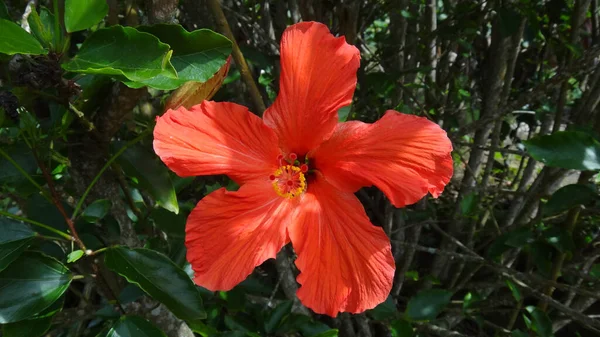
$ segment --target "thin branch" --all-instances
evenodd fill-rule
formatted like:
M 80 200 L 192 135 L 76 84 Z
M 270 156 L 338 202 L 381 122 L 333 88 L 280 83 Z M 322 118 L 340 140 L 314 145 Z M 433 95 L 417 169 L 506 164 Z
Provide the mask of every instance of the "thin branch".
M 231 40 L 233 49 L 232 50 L 233 57 L 237 66 L 238 67 L 242 78 L 248 89 L 255 111 L 258 115 L 262 115 L 266 108 L 266 107 L 259 90 L 252 76 L 252 74 L 244 57 L 238 45 L 229 25 L 221 7 L 219 0 L 209 0 L 208 2 L 216 22 L 219 29 L 225 36 Z

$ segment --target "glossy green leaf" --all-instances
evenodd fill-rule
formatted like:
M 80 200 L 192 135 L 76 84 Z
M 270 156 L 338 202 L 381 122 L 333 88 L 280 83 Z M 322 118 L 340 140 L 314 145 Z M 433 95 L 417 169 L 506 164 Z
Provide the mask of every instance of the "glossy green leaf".
M 79 51 L 71 60 L 63 65 L 64 70 L 80 73 L 112 75 L 134 81 L 143 81 L 159 75 L 176 78 L 176 73 L 170 62 L 171 53 L 167 44 L 162 43 L 153 35 L 139 31 L 130 27 L 113 26 L 106 28 L 100 29 L 91 34 L 84 42 Z
M 109 248 L 105 253 L 105 263 L 112 270 L 125 277 L 128 281 L 137 285 L 156 300 L 164 304 L 179 318 L 189 321 L 196 321 L 204 318 L 206 314 L 202 306 L 202 299 L 198 290 L 188 275 L 174 264 L 168 257 L 154 251 L 146 249 L 130 249 L 123 247 Z
M 10 323 L 29 318 L 45 309 L 62 296 L 70 284 L 72 276 L 69 270 L 61 263 L 55 259 L 40 253 L 27 252 L 23 254 L 7 268 L 0 273 L 0 324 Z
M 77 31 L 84 30 L 93 26 L 101 21 L 107 15 L 109 7 L 106 0 L 88 0 L 84 1 L 78 0 L 65 0 L 65 7 L 64 18 L 66 31 L 70 33 Z
M 39 337 L 45 334 L 51 326 L 52 319 L 51 315 L 46 317 L 36 318 L 7 324 L 3 326 L 3 337 Z
M 552 322 L 546 313 L 533 306 L 529 306 L 525 309 L 531 314 L 532 320 L 532 329 L 541 337 L 552 337 L 553 335 L 552 326 Z
M 412 325 L 408 322 L 405 320 L 400 319 L 392 321 L 390 328 L 391 328 L 391 332 L 393 337 L 411 337 L 414 335 L 414 331 Z
M 106 199 L 101 199 L 95 201 L 91 204 L 85 208 L 81 215 L 84 220 L 91 223 L 94 223 L 104 218 L 108 213 L 112 205 L 111 201 Z
M 529 337 L 531 336 L 527 333 L 517 329 L 518 330 L 513 330 L 511 333 L 511 337 Z
M 284 317 L 290 314 L 293 305 L 293 301 L 284 301 L 271 311 L 268 317 L 265 321 L 264 326 L 266 332 L 270 334 L 274 332 L 278 327 L 281 323 Z
M 141 146 L 133 146 L 124 151 L 122 155 L 118 157 L 117 161 L 128 176 L 137 178 L 141 186 L 150 193 L 159 205 L 168 210 L 175 213 L 179 213 L 179 207 L 175 190 L 166 167 L 155 155 Z
M 161 75 L 137 83 L 127 83 L 133 87 L 148 86 L 159 89 L 166 90 L 170 90 L 178 88 L 188 81 L 201 82 L 205 82 L 212 78 L 226 63 L 228 56 L 231 54 L 232 46 L 231 42 L 225 37 L 208 29 L 203 29 L 187 32 L 181 25 L 167 24 L 157 24 L 159 25 L 139 27 L 139 30 L 152 34 L 171 47 L 173 51 L 171 61 L 178 74 L 178 78 L 174 78 Z
M 596 170 L 600 169 L 600 143 L 594 137 L 587 133 L 579 131 L 562 131 L 550 135 L 538 136 L 528 141 L 524 142 L 528 152 L 533 158 L 544 163 L 548 166 L 579 170 Z
M 165 333 L 146 320 L 140 317 L 134 316 L 122 316 L 112 327 L 109 331 L 106 337 L 166 337 Z
M 409 300 L 406 311 L 406 317 L 412 320 L 420 321 L 423 320 L 431 320 L 436 318 L 449 303 L 453 294 L 449 291 L 441 289 L 428 289 L 418 293 Z
M 544 216 L 549 216 L 558 214 L 568 210 L 578 205 L 585 205 L 590 203 L 593 201 L 598 199 L 598 193 L 593 185 L 575 184 L 571 184 L 562 187 L 555 192 L 550 198 L 548 202 L 544 204 L 542 209 Z
M 378 305 L 372 309 L 367 311 L 368 315 L 372 317 L 377 320 L 384 320 L 396 317 L 397 310 L 394 299 L 389 295 L 388 298 L 382 303 Z
M 2 32 L 2 38 L 0 38 L 0 53 L 11 55 L 18 54 L 24 54 L 37 55 L 46 54 L 47 52 L 38 41 L 38 40 L 18 25 L 11 21 L 3 19 L 0 19 L 0 32 Z
M 29 226 L 24 223 L 5 217 L 0 217 L 0 271 L 4 270 L 12 262 L 20 256 L 30 244 L 36 235 Z
M 84 255 L 84 251 L 82 250 L 75 250 L 68 254 L 67 259 L 67 263 L 72 263 L 77 261 Z

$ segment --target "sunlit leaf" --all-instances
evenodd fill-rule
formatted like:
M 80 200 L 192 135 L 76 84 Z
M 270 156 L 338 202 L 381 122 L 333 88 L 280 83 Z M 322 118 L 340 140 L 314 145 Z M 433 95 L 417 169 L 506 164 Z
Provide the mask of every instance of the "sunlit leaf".
M 48 51 L 42 47 L 38 40 L 15 23 L 5 19 L 0 19 L 0 31 L 2 35 L 0 39 L 0 53 L 11 55 L 18 54 L 24 54 L 37 55 L 46 54 Z
M 561 131 L 550 135 L 538 136 L 528 141 L 524 142 L 528 152 L 533 158 L 544 163 L 548 166 L 579 170 L 596 170 L 600 169 L 600 143 L 594 137 L 587 133 L 579 131 Z
M 112 75 L 125 78 L 132 81 L 143 81 L 159 75 L 176 78 L 177 74 L 170 62 L 171 54 L 168 45 L 163 43 L 153 35 L 139 31 L 130 27 L 112 26 L 107 28 L 100 29 L 92 33 L 84 42 L 77 54 L 68 62 L 61 65 L 68 71 L 80 73 Z
M 109 7 L 106 0 L 88 0 L 84 1 L 80 0 L 65 0 L 65 7 L 64 18 L 66 31 L 70 33 L 73 32 L 87 29 L 100 22 L 107 15 Z

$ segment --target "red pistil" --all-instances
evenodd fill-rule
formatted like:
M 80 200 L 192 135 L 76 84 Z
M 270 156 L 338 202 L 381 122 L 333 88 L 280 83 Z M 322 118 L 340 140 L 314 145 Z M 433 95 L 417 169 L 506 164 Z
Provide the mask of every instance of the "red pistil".
M 306 173 L 308 170 L 308 165 L 304 164 L 303 163 L 300 167 L 300 169 L 302 173 Z

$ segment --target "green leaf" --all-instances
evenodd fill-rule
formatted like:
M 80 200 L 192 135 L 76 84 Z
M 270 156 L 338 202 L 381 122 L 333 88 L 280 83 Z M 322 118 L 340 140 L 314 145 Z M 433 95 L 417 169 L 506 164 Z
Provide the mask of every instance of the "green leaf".
M 513 296 L 517 302 L 520 302 L 522 297 L 521 293 L 519 289 L 512 281 L 508 280 L 506 280 L 507 285 L 511 291 L 511 292 Z
M 527 333 L 517 329 L 511 332 L 511 336 L 514 337 L 529 337 L 531 336 Z
M 62 296 L 70 284 L 72 276 L 69 270 L 61 263 L 55 259 L 40 253 L 29 252 L 23 254 L 7 268 L 0 273 L 0 324 L 11 323 L 29 318 L 45 309 Z
M 351 111 L 351 106 L 349 105 L 344 107 L 343 107 L 338 110 L 338 120 L 339 122 L 343 122 L 347 121 L 349 114 Z
M 21 321 L 7 324 L 3 326 L 3 337 L 39 337 L 45 334 L 51 326 L 52 316 L 47 316 L 49 317 L 44 317 Z
M 449 291 L 441 289 L 428 289 L 418 293 L 409 300 L 406 311 L 406 315 L 409 319 L 418 321 L 435 319 L 449 303 L 453 294 Z
M 134 316 L 122 316 L 112 327 L 107 334 L 106 337 L 166 337 L 165 333 L 160 330 L 152 324 L 144 319 L 140 317 Z
M 596 170 L 600 169 L 600 143 L 589 134 L 581 131 L 561 131 L 550 135 L 538 136 L 524 143 L 530 155 L 535 159 L 544 163 L 548 166 L 579 170 Z
M 81 215 L 84 220 L 90 223 L 94 223 L 104 218 L 108 213 L 112 205 L 111 201 L 106 199 L 101 199 L 95 201 L 91 204 L 85 208 Z
M 71 263 L 75 262 L 81 258 L 84 254 L 84 251 L 82 250 L 76 250 L 69 253 L 69 255 L 67 257 L 67 263 Z
M 179 268 L 167 257 L 154 251 L 140 248 L 134 250 L 123 247 L 109 248 L 105 253 L 105 263 L 112 270 L 125 277 L 128 281 L 137 285 L 156 300 L 164 304 L 179 318 L 189 321 L 196 321 L 206 317 L 202 304 L 200 293 L 190 278 L 183 270 Z
M 411 324 L 405 320 L 401 319 L 397 319 L 399 320 L 394 320 L 391 324 L 391 332 L 393 337 L 410 337 L 414 336 L 414 333 L 413 328 Z
M 5 4 L 2 0 L 0 0 L 0 19 L 5 19 L 10 20 L 10 16 L 8 12 L 7 8 Z
M 377 320 L 384 320 L 396 317 L 397 309 L 393 299 L 390 295 L 388 298 L 382 303 L 378 305 L 373 309 L 366 311 L 370 316 Z
M 265 321 L 264 325 L 265 331 L 269 334 L 273 333 L 280 325 L 284 317 L 290 314 L 293 305 L 293 301 L 285 301 L 280 303 L 277 307 L 270 312 L 269 317 Z
M 84 1 L 78 0 L 65 0 L 65 7 L 64 18 L 66 31 L 69 33 L 87 29 L 98 23 L 107 15 L 109 7 L 106 0 L 88 0 Z
M 208 29 L 203 29 L 187 32 L 181 25 L 167 24 L 157 24 L 159 25 L 139 27 L 138 30 L 152 34 L 160 39 L 160 41 L 169 45 L 173 51 L 173 55 L 171 61 L 179 77 L 175 78 L 161 75 L 136 83 L 126 83 L 132 87 L 150 86 L 157 89 L 168 90 L 172 90 L 181 86 L 188 81 L 201 82 L 205 82 L 212 78 L 225 64 L 229 55 L 231 54 L 232 46 L 231 42 L 225 37 Z
M 573 240 L 572 235 L 565 229 L 557 226 L 553 226 L 543 232 L 542 236 L 545 241 L 556 248 L 558 250 L 563 253 L 568 252 L 573 252 L 575 249 L 575 244 Z
M 460 207 L 462 215 L 467 216 L 474 214 L 477 209 L 477 194 L 473 192 L 467 195 L 462 199 L 460 203 Z
M 42 44 L 46 48 L 61 53 L 65 52 L 65 49 L 68 45 L 68 37 L 66 41 L 62 30 L 58 30 L 60 34 L 56 35 L 55 24 L 55 20 L 54 16 L 47 8 L 43 7 L 40 8 L 40 13 L 38 14 L 34 7 L 27 19 L 31 30 L 32 35 L 36 37 Z
M 86 39 L 77 54 L 68 62 L 63 64 L 63 68 L 68 71 L 80 73 L 112 75 L 134 81 L 143 81 L 159 75 L 176 78 L 176 72 L 170 62 L 171 53 L 168 45 L 160 42 L 158 38 L 150 34 L 142 32 L 130 27 L 123 27 L 118 25 L 97 30 Z
M 185 231 L 186 217 L 185 212 L 180 212 L 176 214 L 163 208 L 155 208 L 150 214 L 149 218 L 152 219 L 156 227 L 165 232 L 169 237 L 174 238 L 184 238 Z
M 572 208 L 578 205 L 586 205 L 593 201 L 598 199 L 598 194 L 596 190 L 592 185 L 582 184 L 572 184 L 561 187 L 552 195 L 547 203 L 543 205 L 542 211 L 544 216 L 549 216 L 559 214 Z
M 38 40 L 26 31 L 16 24 L 8 20 L 0 19 L 0 30 L 2 33 L 2 37 L 0 40 L 0 53 L 11 55 L 18 54 L 25 54 L 36 55 L 47 54 L 47 52 L 38 41 Z
M 137 178 L 141 186 L 149 192 L 157 202 L 157 204 L 172 212 L 179 213 L 179 207 L 175 190 L 166 167 L 154 154 L 148 151 L 143 146 L 133 146 L 125 150 L 122 155 L 118 157 L 117 161 L 128 176 Z
M 529 306 L 525 309 L 531 314 L 532 320 L 532 329 L 541 337 L 552 337 L 553 335 L 552 326 L 552 322 L 545 312 L 540 310 L 537 307 Z
M 314 337 L 338 337 L 338 329 L 333 329 L 326 331 L 313 336 Z
M 29 226 L 21 222 L 5 217 L 0 217 L 0 271 L 4 270 L 7 267 L 25 251 L 35 236 L 35 232 L 30 229 Z
M 595 278 L 600 279 L 600 264 L 595 264 L 590 268 L 589 275 Z

